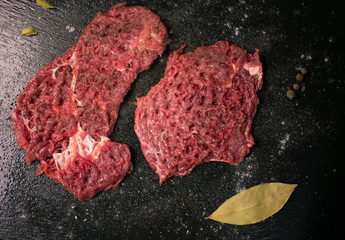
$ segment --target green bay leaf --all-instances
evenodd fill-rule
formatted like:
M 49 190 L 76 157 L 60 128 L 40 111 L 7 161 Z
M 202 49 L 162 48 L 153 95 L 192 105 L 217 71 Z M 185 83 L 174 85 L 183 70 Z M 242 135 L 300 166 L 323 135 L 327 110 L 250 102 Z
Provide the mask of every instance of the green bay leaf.
M 245 225 L 257 223 L 271 216 L 280 210 L 286 203 L 297 186 L 297 184 L 288 184 L 276 182 L 277 183 L 266 183 L 255 186 L 245 190 L 232 197 L 227 200 L 214 212 L 206 218 L 225 223 L 236 225 Z
M 42 7 L 46 9 L 55 8 L 54 6 L 53 6 L 48 2 L 44 0 L 36 0 L 36 3 Z
M 21 34 L 26 36 L 30 36 L 38 34 L 38 32 L 33 28 L 26 28 L 22 30 Z

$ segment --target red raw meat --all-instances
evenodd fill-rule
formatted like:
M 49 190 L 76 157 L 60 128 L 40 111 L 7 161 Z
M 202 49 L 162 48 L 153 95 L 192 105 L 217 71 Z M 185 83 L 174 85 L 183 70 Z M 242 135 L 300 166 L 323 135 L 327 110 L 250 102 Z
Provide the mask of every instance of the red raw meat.
M 254 142 L 251 130 L 252 123 L 259 101 L 257 93 L 262 87 L 262 66 L 258 53 L 250 54 L 240 47 L 235 45 L 231 45 L 226 41 L 220 41 L 211 46 L 198 48 L 193 52 L 182 54 L 184 46 L 170 55 L 165 72 L 164 78 L 155 86 L 151 89 L 147 96 L 137 99 L 137 109 L 135 113 L 135 131 L 140 141 L 142 150 L 147 161 L 160 177 L 160 184 L 172 176 L 183 176 L 190 173 L 194 167 L 202 163 L 213 161 L 222 161 L 231 164 L 241 162 L 249 152 Z
M 26 149 L 26 160 L 28 164 L 37 159 L 41 161 L 41 166 L 37 173 L 44 173 L 55 181 L 63 184 L 65 188 L 81 200 L 91 198 L 101 190 L 116 187 L 123 178 L 130 170 L 130 153 L 127 145 L 113 142 L 107 138 L 112 131 L 118 116 L 118 111 L 123 99 L 139 72 L 147 70 L 156 58 L 164 52 L 167 41 L 167 31 L 159 16 L 143 6 L 126 7 L 121 3 L 111 8 L 108 13 L 99 13 L 86 28 L 77 43 L 61 56 L 52 61 L 31 78 L 23 93 L 17 98 L 17 106 L 12 115 L 16 137 L 20 147 Z

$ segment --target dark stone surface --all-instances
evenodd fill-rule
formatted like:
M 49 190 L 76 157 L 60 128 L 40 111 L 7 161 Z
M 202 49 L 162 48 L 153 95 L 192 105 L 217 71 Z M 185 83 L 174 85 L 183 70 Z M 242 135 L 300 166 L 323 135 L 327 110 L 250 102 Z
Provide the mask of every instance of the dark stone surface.
M 85 27 L 99 11 L 107 11 L 117 1 L 83 1 L 71 0 L 49 1 L 58 8 L 47 10 L 28 0 L 1 0 L 0 5 L 0 137 L 0 239 L 306 239 L 326 236 L 330 239 L 345 233 L 341 219 L 344 215 L 344 147 L 345 101 L 344 4 L 334 1 L 248 1 L 205 0 L 185 1 L 128 1 L 128 5 L 144 5 L 159 14 L 169 30 L 171 42 L 164 54 L 153 64 L 151 69 L 140 74 L 122 105 L 112 139 L 129 145 L 133 156 L 134 172 L 127 176 L 116 191 L 103 192 L 90 201 L 80 202 L 62 187 L 44 176 L 34 177 L 38 163 L 27 166 L 24 160 L 24 152 L 19 150 L 12 128 L 12 123 L 8 118 L 13 110 L 17 96 L 22 92 L 30 77 L 51 60 L 60 55 L 76 42 Z M 202 45 L 210 45 L 218 40 L 226 40 L 243 46 L 251 52 L 258 48 L 264 65 L 264 86 L 259 95 L 261 102 L 252 128 L 256 144 L 244 161 L 236 166 L 216 162 L 199 166 L 189 175 L 182 178 L 175 177 L 160 185 L 158 177 L 143 157 L 138 140 L 133 129 L 136 97 L 143 96 L 162 78 L 168 54 L 187 43 L 186 52 Z M 283 209 L 271 217 L 257 224 L 245 226 L 228 225 L 204 219 L 229 197 L 246 188 L 262 183 L 274 181 L 300 184 Z M 305 92 L 297 91 L 296 98 L 291 100 L 286 97 L 286 92 L 296 82 L 295 76 L 302 66 L 309 70 L 303 82 L 306 88 Z M 36 36 L 30 37 L 21 36 L 20 31 L 27 27 L 34 27 L 40 33 Z

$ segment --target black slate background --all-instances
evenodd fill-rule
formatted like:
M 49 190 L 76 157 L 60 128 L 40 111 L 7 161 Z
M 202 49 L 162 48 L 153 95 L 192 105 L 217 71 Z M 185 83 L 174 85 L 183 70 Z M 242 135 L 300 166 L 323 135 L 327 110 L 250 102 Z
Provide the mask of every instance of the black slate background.
M 51 60 L 60 55 L 76 42 L 82 31 L 99 11 L 106 11 L 118 1 L 112 0 L 91 1 L 63 0 L 50 0 L 56 9 L 47 10 L 40 7 L 32 0 L 1 0 L 0 5 L 0 183 L 0 239 L 312 239 L 322 236 L 332 240 L 339 234 L 344 235 L 343 219 L 344 213 L 344 135 L 345 103 L 344 4 L 340 1 L 256 1 L 252 0 L 228 1 L 224 0 L 156 1 L 128 1 L 128 5 L 144 5 L 159 14 L 167 27 L 172 41 L 163 55 L 152 65 L 151 69 L 140 74 L 122 105 L 112 139 L 129 145 L 133 156 L 134 172 L 126 177 L 116 191 L 103 192 L 89 201 L 81 202 L 45 176 L 35 177 L 37 163 L 27 166 L 24 160 L 24 152 L 18 149 L 11 122 L 8 118 L 15 107 L 15 99 L 22 92 L 30 77 Z M 256 144 L 244 161 L 236 166 L 231 166 L 225 163 L 209 163 L 198 167 L 189 175 L 182 178 L 175 177 L 160 185 L 157 176 L 144 159 L 138 140 L 133 130 L 135 105 L 135 98 L 143 96 L 162 78 L 168 55 L 183 44 L 187 44 L 186 51 L 224 39 L 243 46 L 251 52 L 259 48 L 264 68 L 264 86 L 259 95 L 261 101 L 253 125 L 253 133 Z M 284 208 L 273 216 L 257 224 L 245 226 L 228 225 L 204 219 L 227 199 L 242 190 L 261 183 L 276 181 L 299 184 Z M 298 92 L 295 99 L 289 100 L 285 94 L 295 81 L 295 76 L 301 67 L 306 67 L 309 71 L 304 81 L 306 92 Z M 20 31 L 27 27 L 35 27 L 39 32 L 38 36 L 29 37 L 21 36 Z

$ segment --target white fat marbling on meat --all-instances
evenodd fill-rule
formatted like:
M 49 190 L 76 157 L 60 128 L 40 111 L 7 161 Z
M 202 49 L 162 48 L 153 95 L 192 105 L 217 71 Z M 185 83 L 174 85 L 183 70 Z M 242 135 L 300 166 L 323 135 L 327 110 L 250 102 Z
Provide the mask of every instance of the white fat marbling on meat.
M 106 137 L 101 136 L 101 141 L 97 141 L 88 134 L 78 125 L 78 132 L 73 136 L 69 138 L 69 145 L 67 149 L 60 153 L 52 154 L 55 161 L 57 168 L 61 170 L 62 169 L 68 166 L 69 162 L 70 162 L 78 155 L 85 158 L 90 157 L 93 161 L 97 159 L 101 152 L 103 147 L 106 142 L 111 140 Z

